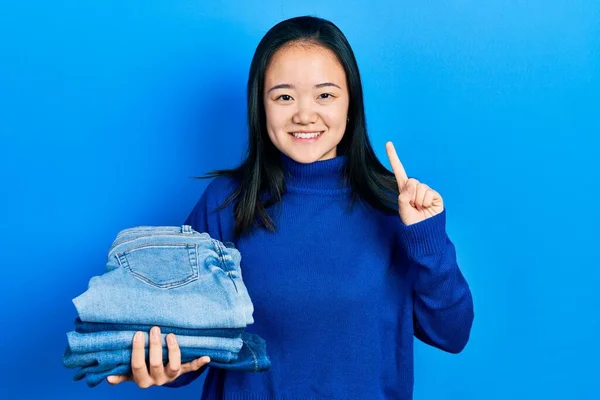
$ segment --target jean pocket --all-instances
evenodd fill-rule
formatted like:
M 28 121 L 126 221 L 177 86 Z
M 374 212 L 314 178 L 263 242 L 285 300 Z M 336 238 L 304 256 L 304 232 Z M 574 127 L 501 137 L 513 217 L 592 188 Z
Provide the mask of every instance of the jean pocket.
M 179 287 L 198 279 L 199 274 L 198 269 L 197 250 L 195 244 L 164 244 L 148 244 L 133 248 L 125 252 L 116 254 L 119 264 L 126 269 L 136 278 L 154 287 L 166 289 Z

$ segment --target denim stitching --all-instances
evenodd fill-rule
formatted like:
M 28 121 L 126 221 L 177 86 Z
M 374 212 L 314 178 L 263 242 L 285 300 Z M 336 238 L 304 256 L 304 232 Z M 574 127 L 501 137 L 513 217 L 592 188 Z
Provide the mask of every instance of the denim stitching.
M 154 287 L 162 289 L 169 289 L 182 286 L 196 279 L 193 275 L 183 280 L 165 284 L 158 284 L 149 280 L 149 279 L 140 274 L 133 271 L 129 268 L 130 273 L 139 279 L 145 282 Z
M 190 233 L 194 234 L 195 230 L 189 233 L 178 233 L 173 231 L 167 230 L 159 231 L 161 230 L 153 230 L 155 231 L 141 232 L 134 232 L 128 233 L 129 237 L 125 238 L 118 236 L 113 242 L 109 250 L 109 253 L 117 247 L 129 242 L 139 239 L 144 238 L 153 238 L 158 236 L 165 237 L 190 238 Z M 198 233 L 192 237 L 196 240 L 200 239 L 205 240 L 209 239 L 208 235 L 204 233 Z
M 247 342 L 242 339 L 243 343 L 244 344 L 246 345 L 248 349 L 252 354 L 252 355 L 254 362 L 254 372 L 258 372 L 258 363 L 257 358 L 255 353 L 252 349 L 248 344 L 248 342 Z
M 117 237 L 110 248 L 112 249 L 122 244 L 139 239 L 145 237 L 151 238 L 154 236 L 176 236 L 176 232 L 170 231 L 153 231 L 152 233 L 146 232 L 134 232 L 127 234 L 131 236 L 125 238 L 121 237 Z
M 214 239 L 213 243 L 215 250 L 218 254 L 219 257 L 218 257 L 221 268 L 224 272 L 227 272 L 226 263 L 225 265 L 224 255 L 221 248 L 220 244 L 215 240 Z
M 233 272 L 228 269 L 227 266 L 225 258 L 226 259 L 227 258 L 226 251 L 224 247 L 221 242 L 215 240 L 214 244 L 217 249 L 218 249 L 220 261 L 222 266 L 222 270 L 226 273 L 232 282 L 236 291 L 236 293 L 239 293 L 239 291 L 236 283 L 234 279 Z
M 188 247 L 188 255 L 190 259 L 190 262 L 192 266 L 193 273 L 197 276 L 199 276 L 198 257 L 197 258 L 198 250 L 198 244 L 194 244 L 193 250 L 192 252 L 192 247 Z
M 223 263 L 225 271 L 229 273 L 231 275 L 235 275 L 236 270 L 235 267 L 229 268 L 229 264 L 233 264 L 234 262 L 232 256 L 228 253 L 227 248 L 223 243 L 217 241 L 217 244 L 219 248 Z
M 135 250 L 138 250 L 143 248 L 158 247 L 178 247 L 176 248 L 184 247 L 189 248 L 187 247 L 192 247 L 198 245 L 195 243 L 184 242 L 182 243 L 170 243 L 166 242 L 168 243 L 150 243 L 140 244 L 134 247 L 128 248 L 127 251 L 119 252 L 116 254 L 124 254 L 129 253 Z
M 141 245 L 128 250 L 127 254 L 134 250 L 152 247 L 185 247 L 188 251 L 188 257 L 191 269 L 191 275 L 181 280 L 163 284 L 159 284 L 150 280 L 150 279 L 133 270 L 132 269 L 127 258 L 126 253 L 115 253 L 120 266 L 128 270 L 133 275 L 140 280 L 154 287 L 164 289 L 169 289 L 182 286 L 190 282 L 198 279 L 197 264 L 195 269 L 194 266 L 195 261 L 191 257 L 191 244 L 161 244 L 159 245 Z M 194 245 L 195 248 L 198 245 Z

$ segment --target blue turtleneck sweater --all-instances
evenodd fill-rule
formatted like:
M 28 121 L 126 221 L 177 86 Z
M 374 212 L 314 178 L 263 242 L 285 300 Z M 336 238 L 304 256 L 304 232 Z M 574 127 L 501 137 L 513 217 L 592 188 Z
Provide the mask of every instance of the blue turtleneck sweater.
M 207 232 L 214 238 L 235 243 L 242 255 L 243 278 L 254 305 L 254 323 L 246 329 L 265 338 L 272 366 L 268 372 L 248 373 L 208 368 L 202 399 L 258 400 L 293 399 L 411 399 L 413 390 L 413 336 L 446 352 L 459 353 L 468 341 L 473 318 L 473 305 L 470 290 L 457 264 L 455 249 L 445 230 L 446 211 L 419 223 L 405 227 L 398 215 L 387 215 L 360 201 L 350 208 L 350 188 L 343 183 L 342 174 L 346 159 L 342 157 L 302 165 L 283 155 L 286 172 L 286 192 L 281 202 L 268 210 L 278 228 L 275 233 L 259 230 L 248 236 L 234 237 L 233 206 L 215 212 L 237 184 L 228 178 L 217 178 L 211 182 L 186 220 L 196 231 Z M 181 376 L 172 386 L 187 384 L 199 374 Z

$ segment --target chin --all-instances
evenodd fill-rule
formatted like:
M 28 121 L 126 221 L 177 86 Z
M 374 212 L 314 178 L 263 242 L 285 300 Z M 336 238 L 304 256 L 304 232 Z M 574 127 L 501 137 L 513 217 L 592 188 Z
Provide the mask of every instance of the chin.
M 287 153 L 288 157 L 299 163 L 307 164 L 313 163 L 320 160 L 328 154 L 312 153 L 292 152 Z M 332 156 L 328 156 L 327 159 L 332 158 Z
M 319 157 L 308 155 L 302 155 L 291 153 L 287 155 L 293 160 L 299 163 L 306 164 L 312 163 L 318 160 L 320 158 Z

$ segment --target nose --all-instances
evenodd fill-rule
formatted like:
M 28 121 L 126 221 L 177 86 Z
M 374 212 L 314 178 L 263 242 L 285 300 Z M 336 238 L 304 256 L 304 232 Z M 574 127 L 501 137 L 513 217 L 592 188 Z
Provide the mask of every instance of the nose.
M 311 104 L 303 103 L 305 104 L 300 104 L 297 111 L 294 115 L 292 119 L 293 123 L 298 124 L 306 125 L 317 122 L 318 117 L 316 112 L 312 108 Z

